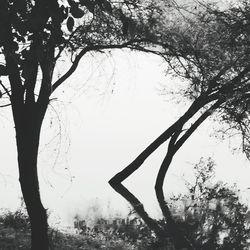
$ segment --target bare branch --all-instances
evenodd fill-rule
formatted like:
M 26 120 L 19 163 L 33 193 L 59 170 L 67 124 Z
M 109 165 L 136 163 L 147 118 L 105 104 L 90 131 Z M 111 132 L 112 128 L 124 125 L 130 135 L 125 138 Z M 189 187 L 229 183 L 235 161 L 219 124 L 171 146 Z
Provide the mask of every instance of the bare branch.
M 53 93 L 56 89 L 58 87 L 74 73 L 82 57 L 87 53 L 91 51 L 99 51 L 109 49 L 120 49 L 125 48 L 136 49 L 136 44 L 140 43 L 141 42 L 145 42 L 146 40 L 144 39 L 142 40 L 133 40 L 120 44 L 100 45 L 87 46 L 81 50 L 81 51 L 76 57 L 68 71 L 61 77 L 52 85 L 52 91 Z
M 9 96 L 10 99 L 11 97 L 11 96 L 9 92 L 9 91 L 2 82 L 0 79 L 0 84 L 5 91 L 8 96 Z
M 217 109 L 224 101 L 225 100 L 219 100 L 216 102 L 200 116 L 191 126 L 186 132 L 175 144 L 175 152 L 178 151 L 178 150 L 184 143 L 193 133 L 202 123 L 204 121 L 211 115 L 213 111 Z
M 3 105 L 0 105 L 0 108 L 5 107 L 11 106 L 11 103 Z

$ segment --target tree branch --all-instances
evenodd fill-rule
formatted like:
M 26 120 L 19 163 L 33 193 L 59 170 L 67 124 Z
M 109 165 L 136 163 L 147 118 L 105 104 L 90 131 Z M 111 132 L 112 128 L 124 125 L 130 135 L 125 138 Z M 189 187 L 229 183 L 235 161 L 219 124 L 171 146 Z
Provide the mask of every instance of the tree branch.
M 9 97 L 10 99 L 11 97 L 11 96 L 9 92 L 9 91 L 2 82 L 0 79 L 0 84 L 6 93 Z
M 176 244 L 180 244 L 180 241 L 184 241 L 182 243 L 187 246 L 191 249 L 193 249 L 193 245 L 187 238 L 178 228 L 171 214 L 171 212 L 165 200 L 163 189 L 163 185 L 165 177 L 174 156 L 179 149 L 184 143 L 192 134 L 202 123 L 205 119 L 211 115 L 213 111 L 220 106 L 223 101 L 218 101 L 214 104 L 199 117 L 195 122 L 177 142 L 176 141 L 180 134 L 183 126 L 187 121 L 177 128 L 175 133 L 172 136 L 168 148 L 167 153 L 162 163 L 158 173 L 155 186 L 156 196 L 162 212 L 167 222 L 169 229 L 174 240 Z
M 91 51 L 96 51 L 110 49 L 118 49 L 127 48 L 134 49 L 140 51 L 148 52 L 156 54 L 160 54 L 152 50 L 147 50 L 139 46 L 140 43 L 147 43 L 149 44 L 154 42 L 148 39 L 136 39 L 125 42 L 121 44 L 117 44 L 99 45 L 89 45 L 82 49 L 81 51 L 76 57 L 71 66 L 65 74 L 57 80 L 56 81 L 52 86 L 52 92 L 53 92 L 66 80 L 74 73 L 82 57 L 87 53 Z
M 3 105 L 0 105 L 0 108 L 5 107 L 11 106 L 11 103 Z
M 199 111 L 198 110 L 206 104 L 212 101 L 213 99 L 212 97 L 206 98 L 206 96 L 202 95 L 194 101 L 190 106 L 188 110 L 174 123 L 156 139 L 130 164 L 120 172 L 115 175 L 109 182 L 111 186 L 113 181 L 117 182 L 117 181 L 121 182 L 125 180 L 127 178 L 140 167 L 147 158 L 160 146 L 169 139 L 180 125 L 185 122 L 189 120 L 195 114 Z
M 126 200 L 131 204 L 133 208 L 140 217 L 144 220 L 147 225 L 149 225 L 152 230 L 153 230 L 157 237 L 161 238 L 159 239 L 164 239 L 165 235 L 164 231 L 163 230 L 158 224 L 155 220 L 150 217 L 145 210 L 142 204 L 126 187 L 120 183 L 119 182 L 115 183 L 113 182 L 114 185 L 112 186 L 116 192 L 123 196 L 124 197 L 126 197 Z
M 202 123 L 203 122 L 213 113 L 213 111 L 217 109 L 224 101 L 223 99 L 216 101 L 213 105 L 202 114 L 191 126 L 186 132 L 175 144 L 175 151 L 176 153 L 179 149 L 185 142 L 193 133 Z
M 180 127 L 178 128 L 177 129 L 175 133 L 174 132 L 169 143 L 168 150 L 166 155 L 162 163 L 157 176 L 155 188 L 157 196 L 158 197 L 160 197 L 160 201 L 158 198 L 159 203 L 161 204 L 165 203 L 165 200 L 162 187 L 163 187 L 163 183 L 167 172 L 170 165 L 172 161 L 173 157 L 179 149 L 184 143 L 203 122 L 211 115 L 213 111 L 219 107 L 223 102 L 224 101 L 220 100 L 215 103 L 200 116 L 191 126 L 179 140 L 177 140 L 178 136 L 180 135 L 181 129 L 188 120 Z M 168 212 L 167 210 L 166 215 L 168 218 Z M 164 209 L 163 207 L 163 214 L 165 214 Z

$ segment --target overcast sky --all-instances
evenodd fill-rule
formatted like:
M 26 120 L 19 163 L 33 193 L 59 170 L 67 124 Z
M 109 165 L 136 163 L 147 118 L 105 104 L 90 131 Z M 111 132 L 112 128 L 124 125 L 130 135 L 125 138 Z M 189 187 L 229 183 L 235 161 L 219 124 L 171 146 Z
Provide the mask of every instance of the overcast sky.
M 112 56 L 103 54 L 89 55 L 82 61 L 77 72 L 55 94 L 52 101 L 43 126 L 39 160 L 39 169 L 42 198 L 45 206 L 52 212 L 53 224 L 56 218 L 63 223 L 70 224 L 75 213 L 86 214 L 89 206 L 98 201 L 105 211 L 109 203 L 113 213 L 119 211 L 124 212 L 128 205 L 108 184 L 108 180 L 132 161 L 144 148 L 158 136 L 188 108 L 188 101 L 180 97 L 174 98 L 169 94 L 164 93 L 163 89 L 179 86 L 180 82 L 165 75 L 163 62 L 155 56 L 124 52 L 114 52 Z M 250 167 L 244 156 L 240 154 L 233 154 L 228 145 L 234 146 L 235 141 L 220 141 L 213 136 L 215 127 L 213 121 L 207 121 L 189 140 L 177 154 L 169 170 L 165 185 L 165 191 L 169 196 L 173 192 L 181 192 L 185 191 L 183 179 L 190 179 L 192 175 L 192 165 L 198 162 L 201 157 L 213 157 L 217 165 L 216 170 L 217 178 L 230 183 L 236 182 L 246 196 L 250 193 L 246 190 L 250 173 Z M 19 205 L 20 190 L 18 180 L 14 130 L 10 111 L 6 110 L 1 112 L 0 121 L 0 156 L 2 160 L 0 167 L 0 191 L 1 208 L 9 208 L 13 209 Z M 144 163 L 146 164 L 124 183 L 144 202 L 148 211 L 154 216 L 160 215 L 154 193 L 154 183 L 158 169 L 166 151 L 165 144 Z M 67 64 L 63 64 L 56 70 L 59 75 Z

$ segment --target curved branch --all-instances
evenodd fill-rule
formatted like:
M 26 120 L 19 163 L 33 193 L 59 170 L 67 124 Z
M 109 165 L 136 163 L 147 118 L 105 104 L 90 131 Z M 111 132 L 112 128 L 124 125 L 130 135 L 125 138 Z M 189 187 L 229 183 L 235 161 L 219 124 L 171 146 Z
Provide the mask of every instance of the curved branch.
M 3 105 L 0 105 L 0 108 L 5 107 L 11 106 L 11 103 Z
M 151 42 L 148 40 L 142 39 L 140 40 L 131 40 L 127 42 L 125 42 L 121 44 L 117 44 L 99 45 L 89 45 L 82 49 L 81 51 L 76 57 L 68 71 L 61 77 L 52 85 L 52 92 L 54 92 L 57 88 L 58 87 L 73 74 L 77 68 L 78 65 L 82 57 L 88 52 L 93 51 L 97 51 L 109 49 L 120 49 L 125 48 L 136 49 L 136 44 L 143 42 Z M 138 50 L 140 50 L 139 48 L 138 46 Z
M 181 133 L 183 127 L 185 123 L 182 124 L 182 125 L 177 128 L 175 133 L 172 136 L 169 142 L 167 153 L 162 163 L 157 176 L 155 187 L 156 196 L 161 210 L 164 217 L 167 223 L 167 227 L 176 247 L 182 248 L 195 249 L 193 245 L 190 241 L 185 235 L 179 228 L 176 224 L 174 218 L 173 218 L 170 210 L 165 200 L 165 198 L 163 190 L 163 185 L 166 174 L 169 167 L 171 163 L 175 153 L 175 145 L 176 141 Z
M 178 228 L 175 224 L 175 222 L 172 216 L 169 208 L 165 200 L 163 189 L 163 185 L 165 177 L 174 156 L 179 149 L 185 142 L 202 123 L 211 115 L 213 111 L 217 109 L 223 102 L 222 100 L 219 100 L 215 103 L 208 109 L 197 119 L 180 139 L 176 141 L 180 134 L 183 126 L 179 127 L 176 131 L 172 136 L 169 144 L 167 153 L 162 163 L 157 176 L 155 187 L 156 194 L 158 202 L 169 227 L 171 234 L 176 244 L 180 244 L 182 239 L 184 245 L 189 246 L 190 249 L 194 249 L 192 245 L 186 237 Z
M 126 179 L 127 178 L 140 167 L 143 163 L 154 151 L 171 137 L 173 133 L 175 133 L 177 128 L 182 124 L 186 122 L 198 112 L 198 110 L 206 104 L 212 101 L 214 97 L 210 97 L 206 98 L 206 97 L 202 95 L 194 101 L 190 106 L 188 110 L 174 123 L 156 139 L 130 164 L 120 172 L 115 175 L 109 182 L 111 186 L 115 185 L 116 183 L 120 183 Z
M 213 111 L 217 109 L 224 101 L 220 100 L 219 100 L 215 103 L 200 116 L 191 126 L 180 139 L 176 140 L 180 134 L 180 130 L 178 129 L 172 136 L 169 144 L 168 151 L 162 163 L 157 176 L 155 188 L 157 192 L 162 190 L 163 183 L 170 164 L 174 155 L 186 141 L 202 123 L 211 115 Z
M 138 214 L 152 230 L 154 230 L 157 236 L 160 237 L 166 234 L 164 230 L 157 225 L 157 223 L 148 216 L 139 200 L 131 193 L 128 190 L 122 183 L 128 177 L 139 168 L 148 157 L 161 145 L 173 135 L 177 128 L 182 128 L 183 124 L 193 116 L 205 103 L 210 101 L 202 96 L 195 100 L 184 115 L 182 116 L 153 142 L 149 146 L 129 165 L 120 172 L 115 175 L 109 182 L 113 189 L 126 199 L 133 207 Z

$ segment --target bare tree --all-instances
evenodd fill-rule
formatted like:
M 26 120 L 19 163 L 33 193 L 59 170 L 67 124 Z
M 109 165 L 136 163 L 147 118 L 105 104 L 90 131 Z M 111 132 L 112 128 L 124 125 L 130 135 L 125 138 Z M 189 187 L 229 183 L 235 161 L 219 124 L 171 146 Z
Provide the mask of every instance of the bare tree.
M 176 5 L 172 6 L 172 11 L 165 12 L 158 21 L 158 41 L 164 47 L 161 53 L 167 64 L 169 73 L 186 81 L 186 87 L 182 91 L 182 95 L 191 101 L 191 105 L 185 113 L 143 151 L 135 160 L 124 169 L 113 177 L 109 182 L 112 187 L 127 200 L 131 203 L 135 210 L 158 236 L 164 237 L 164 229 L 154 220 L 148 216 L 142 204 L 122 183 L 127 178 L 137 170 L 143 163 L 159 146 L 168 141 L 168 147 L 166 155 L 160 167 L 155 184 L 155 190 L 159 205 L 166 220 L 170 232 L 177 248 L 187 247 L 189 249 L 193 249 L 192 243 L 181 232 L 177 227 L 165 199 L 163 188 L 164 180 L 168 169 L 177 152 L 207 118 L 213 116 L 225 125 L 221 128 L 231 134 L 233 130 L 242 136 L 242 149 L 249 158 L 249 125 L 250 89 L 250 58 L 249 35 L 250 17 L 249 13 L 250 6 L 247 1 L 243 1 L 222 10 L 215 5 L 194 4 L 190 6 L 183 7 Z

